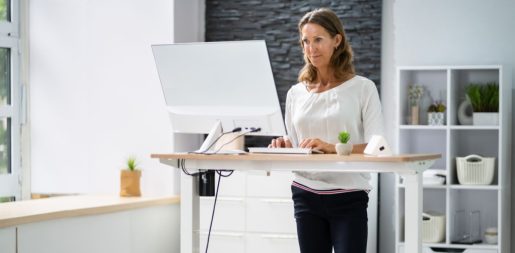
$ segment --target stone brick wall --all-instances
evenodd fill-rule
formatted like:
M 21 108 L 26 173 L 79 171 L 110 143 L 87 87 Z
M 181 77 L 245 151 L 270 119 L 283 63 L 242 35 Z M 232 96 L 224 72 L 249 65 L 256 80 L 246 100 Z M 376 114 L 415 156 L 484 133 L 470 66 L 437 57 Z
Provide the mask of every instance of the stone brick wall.
M 303 65 L 302 52 L 298 42 L 299 36 L 296 24 L 305 13 L 319 7 L 327 7 L 333 10 L 343 22 L 346 33 L 354 51 L 354 63 L 358 74 L 369 78 L 380 86 L 381 23 L 382 0 L 345 0 L 339 1 L 311 0 L 305 1 L 281 0 L 206 0 L 206 41 L 257 40 L 265 40 L 267 44 L 276 85 L 280 102 L 283 109 L 287 91 L 291 85 L 296 83 L 298 73 Z

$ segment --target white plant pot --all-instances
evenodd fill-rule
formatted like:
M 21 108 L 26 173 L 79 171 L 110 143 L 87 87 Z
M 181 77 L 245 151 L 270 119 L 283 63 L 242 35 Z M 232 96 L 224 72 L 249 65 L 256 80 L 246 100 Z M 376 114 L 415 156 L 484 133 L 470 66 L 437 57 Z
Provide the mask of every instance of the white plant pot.
M 344 143 L 337 143 L 335 147 L 336 151 L 338 155 L 350 155 L 352 151 L 353 147 L 354 146 L 350 143 L 342 144 Z
M 482 113 L 478 113 L 474 112 L 473 115 L 473 125 L 480 126 L 495 126 L 499 125 L 499 113 L 495 112 Z
M 441 126 L 445 125 L 445 113 L 443 112 L 432 112 L 428 113 L 428 125 L 435 126 Z

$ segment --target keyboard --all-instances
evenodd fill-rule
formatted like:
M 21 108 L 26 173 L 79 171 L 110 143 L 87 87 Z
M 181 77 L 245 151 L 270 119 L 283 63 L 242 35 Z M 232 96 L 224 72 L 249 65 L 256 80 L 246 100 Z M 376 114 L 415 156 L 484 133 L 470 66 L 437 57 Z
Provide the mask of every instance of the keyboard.
M 277 148 L 257 147 L 249 147 L 249 153 L 259 153 L 280 154 L 322 154 L 323 152 L 319 150 L 310 148 Z

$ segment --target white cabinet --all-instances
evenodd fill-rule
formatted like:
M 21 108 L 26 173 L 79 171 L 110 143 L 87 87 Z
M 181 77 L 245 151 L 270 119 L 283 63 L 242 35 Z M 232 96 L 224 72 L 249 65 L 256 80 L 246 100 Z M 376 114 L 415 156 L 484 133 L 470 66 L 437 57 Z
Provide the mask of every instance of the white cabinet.
M 5 228 L 0 228 L 0 252 L 5 253 L 15 253 L 16 251 L 16 228 L 14 227 L 9 227 Z
M 262 253 L 264 252 L 271 253 L 300 252 L 300 251 L 296 235 L 286 234 L 288 235 L 280 234 L 253 234 L 248 236 L 247 249 L 247 253 Z
M 247 217 L 249 217 L 247 221 L 247 227 L 249 231 L 279 233 L 285 233 L 296 234 L 296 225 L 294 215 L 293 201 L 291 199 L 273 198 L 249 198 L 248 200 Z
M 179 252 L 179 205 L 164 205 L 145 208 L 140 208 L 124 211 L 94 215 L 65 218 L 19 225 L 17 229 L 17 253 L 67 253 L 71 252 L 82 253 L 96 252 L 101 253 L 114 253 L 131 252 L 135 253 L 152 252 Z
M 230 177 L 223 177 L 220 186 L 209 246 L 209 252 L 215 253 L 220 252 L 299 252 L 294 215 L 293 202 L 291 198 L 291 184 L 293 177 L 292 172 L 278 172 L 272 171 L 270 175 L 263 173 L 235 171 Z M 200 197 L 200 250 L 204 252 L 215 197 Z M 377 193 L 374 189 L 369 195 L 369 236 L 367 253 L 376 253 Z M 377 175 L 373 174 L 372 183 L 377 190 Z
M 292 172 L 273 172 L 268 176 L 264 173 L 244 172 L 236 171 L 229 177 L 223 177 L 220 183 L 220 189 L 213 224 L 209 246 L 209 252 L 285 252 L 284 249 L 297 249 L 289 252 L 298 252 L 298 243 L 296 237 L 296 227 L 293 212 L 293 203 L 290 190 L 292 177 Z M 205 250 L 214 201 L 214 197 L 200 197 L 200 251 Z
M 398 97 L 396 121 L 397 144 L 396 148 L 399 153 L 440 153 L 443 157 L 436 162 L 432 169 L 438 169 L 447 174 L 446 182 L 442 185 L 424 185 L 424 193 L 423 211 L 435 211 L 446 215 L 445 239 L 438 243 L 424 243 L 425 252 L 439 252 L 433 249 L 461 248 L 468 252 L 510 252 L 509 238 L 510 224 L 510 202 L 511 116 L 511 76 L 500 66 L 494 66 L 432 66 L 398 67 L 397 72 L 397 93 Z M 467 125 L 467 117 L 459 119 L 460 104 L 465 100 L 465 88 L 472 83 L 483 85 L 492 81 L 499 85 L 499 125 Z M 461 185 L 458 180 L 456 158 L 468 156 L 472 154 L 495 158 L 495 172 L 492 184 L 486 185 Z M 396 188 L 396 236 L 397 252 L 402 252 L 404 240 L 403 226 L 405 199 L 405 190 L 402 183 L 402 177 L 397 177 Z M 419 125 L 413 125 L 411 107 L 408 101 L 408 90 L 411 85 L 421 85 L 425 90 L 419 104 Z M 427 109 L 433 100 L 443 101 L 446 106 L 444 125 L 436 126 L 428 125 Z M 484 239 L 485 229 L 495 226 L 498 230 L 499 242 L 495 244 L 485 244 Z M 470 245 L 457 243 L 460 235 L 475 233 L 483 242 Z

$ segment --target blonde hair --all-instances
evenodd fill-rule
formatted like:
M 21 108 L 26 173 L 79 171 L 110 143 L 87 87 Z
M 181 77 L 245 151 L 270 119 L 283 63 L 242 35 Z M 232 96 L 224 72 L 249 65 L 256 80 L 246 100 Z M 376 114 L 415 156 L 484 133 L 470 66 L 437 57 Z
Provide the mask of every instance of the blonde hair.
M 353 63 L 353 54 L 352 49 L 346 37 L 343 26 L 340 20 L 334 12 L 327 8 L 322 8 L 311 11 L 303 16 L 298 25 L 300 37 L 299 42 L 304 52 L 304 46 L 302 40 L 302 29 L 304 25 L 311 23 L 319 25 L 325 29 L 333 38 L 339 33 L 342 37 L 342 41 L 334 51 L 330 61 L 330 65 L 334 71 L 334 74 L 337 80 L 342 81 L 350 76 L 355 74 L 355 71 Z M 298 81 L 303 82 L 312 83 L 317 80 L 317 71 L 315 67 L 304 53 L 304 58 L 305 64 L 299 73 Z

